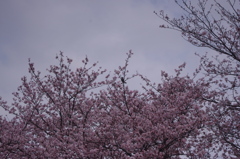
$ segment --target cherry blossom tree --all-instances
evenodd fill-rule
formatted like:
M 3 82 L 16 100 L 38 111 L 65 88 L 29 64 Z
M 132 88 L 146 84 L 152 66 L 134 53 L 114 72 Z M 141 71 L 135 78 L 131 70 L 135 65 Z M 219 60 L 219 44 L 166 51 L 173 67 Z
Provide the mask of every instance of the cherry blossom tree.
M 209 118 L 209 126 L 215 134 L 210 140 L 217 142 L 219 146 L 217 150 L 218 152 L 222 151 L 225 158 L 233 157 L 238 158 L 240 157 L 240 95 L 239 97 L 240 89 L 240 44 L 240 0 L 234 0 L 218 1 L 198 0 L 196 4 L 192 4 L 197 1 L 183 0 L 174 0 L 185 13 L 179 18 L 170 18 L 164 11 L 156 12 L 154 13 L 168 24 L 159 25 L 162 28 L 166 28 L 176 30 L 182 33 L 183 38 L 192 44 L 198 47 L 205 47 L 209 48 L 217 53 L 217 56 L 212 58 L 207 54 L 203 55 L 199 55 L 201 64 L 197 72 L 204 70 L 205 77 L 205 81 L 208 81 L 211 86 L 212 90 L 208 97 L 205 100 L 209 102 L 207 109 L 211 118 Z
M 56 57 L 59 61 L 59 65 L 52 65 L 48 70 L 48 74 L 42 76 L 40 72 L 36 71 L 33 63 L 29 60 L 29 66 L 30 80 L 26 77 L 22 77 L 22 83 L 17 92 L 13 93 L 14 96 L 12 105 L 8 105 L 3 99 L 0 99 L 0 106 L 13 115 L 12 119 L 8 120 L 2 116 L 0 119 L 0 157 L 3 158 L 161 158 L 179 158 L 183 157 L 194 158 L 208 158 L 208 153 L 206 149 L 198 149 L 199 136 L 204 130 L 207 119 L 206 113 L 204 107 L 205 103 L 204 96 L 207 94 L 209 85 L 205 82 L 201 80 L 195 81 L 188 76 L 181 76 L 181 72 L 185 65 L 181 65 L 176 71 L 176 76 L 171 76 L 162 71 L 162 78 L 158 84 L 151 83 L 151 81 L 144 76 L 140 74 L 129 75 L 127 68 L 132 54 L 131 50 L 127 55 L 125 65 L 115 70 L 113 74 L 108 74 L 101 67 L 97 68 L 97 62 L 90 67 L 87 56 L 82 62 L 83 66 L 72 71 L 71 67 L 72 60 L 64 57 L 62 53 Z M 144 84 L 142 84 L 143 90 L 131 90 L 128 85 L 128 80 L 141 79 Z

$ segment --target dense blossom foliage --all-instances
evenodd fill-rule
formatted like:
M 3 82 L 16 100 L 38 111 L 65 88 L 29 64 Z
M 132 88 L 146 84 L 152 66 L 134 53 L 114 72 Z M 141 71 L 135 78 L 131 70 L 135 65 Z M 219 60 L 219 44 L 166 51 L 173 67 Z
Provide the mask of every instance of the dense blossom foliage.
M 218 1 L 212 4 L 205 0 L 198 0 L 198 5 L 194 5 L 188 0 L 176 0 L 177 4 L 187 13 L 178 19 L 172 19 L 162 11 L 155 13 L 169 25 L 161 25 L 162 28 L 168 28 L 180 31 L 185 39 L 196 46 L 209 48 L 217 52 L 218 56 L 209 59 L 208 54 L 200 56 L 200 64 L 193 76 L 182 76 L 181 72 L 186 64 L 181 65 L 172 76 L 163 71 L 158 83 L 153 83 L 146 77 L 138 73 L 130 75 L 128 71 L 128 67 L 132 52 L 127 53 L 125 64 L 117 69 L 111 74 L 94 64 L 90 65 L 87 57 L 82 61 L 82 65 L 75 70 L 71 69 L 72 59 L 65 57 L 62 52 L 56 58 L 60 64 L 50 66 L 45 76 L 35 69 L 34 65 L 29 59 L 29 68 L 30 78 L 22 77 L 22 83 L 17 92 L 13 93 L 14 97 L 11 106 L 0 97 L 0 106 L 12 115 L 11 119 L 0 116 L 0 158 L 14 159 L 19 158 L 77 158 L 81 159 L 94 158 L 112 159 L 117 158 L 136 158 L 140 159 L 151 158 L 167 159 L 171 158 L 175 159 L 186 158 L 194 159 L 225 158 L 240 158 L 240 60 L 240 19 L 239 0 L 227 0 L 228 8 Z M 129 80 L 142 80 L 139 90 L 130 89 Z
M 182 32 L 182 37 L 192 44 L 199 47 L 207 47 L 219 54 L 212 58 L 207 55 L 199 55 L 201 64 L 197 72 L 204 70 L 205 76 L 205 81 L 208 81 L 212 89 L 209 97 L 204 99 L 210 103 L 207 108 L 209 113 L 209 126 L 214 133 L 215 134 L 210 136 L 213 143 L 220 146 L 215 150 L 218 152 L 223 152 L 223 157 L 228 158 L 240 158 L 240 88 L 240 12 L 240 0 L 235 0 L 217 1 L 199 0 L 197 5 L 192 4 L 193 1 L 187 0 L 175 0 L 178 5 L 185 11 L 184 15 L 179 18 L 171 18 L 161 10 L 159 13 L 155 12 L 155 14 L 169 24 L 167 25 L 162 25 L 159 27 L 173 29 Z
M 203 130 L 206 119 L 206 114 L 203 108 L 204 103 L 203 96 L 206 93 L 208 86 L 201 81 L 195 82 L 187 76 L 181 77 L 180 73 L 185 64 L 179 67 L 176 71 L 176 76 L 170 76 L 166 73 L 162 72 L 162 82 L 158 84 L 153 84 L 145 77 L 139 74 L 128 76 L 127 66 L 132 53 L 129 52 L 124 66 L 115 71 L 114 75 L 106 75 L 105 79 L 98 81 L 98 77 L 104 74 L 105 70 L 98 69 L 94 71 L 96 64 L 88 67 L 88 59 L 83 60 L 83 67 L 78 68 L 73 72 L 70 67 L 72 60 L 68 58 L 66 63 L 62 52 L 59 58 L 59 66 L 51 66 L 48 75 L 41 77 L 39 72 L 35 71 L 33 63 L 29 62 L 29 71 L 31 75 L 30 81 L 25 77 L 22 78 L 22 85 L 18 88 L 18 92 L 14 93 L 14 101 L 11 107 L 1 100 L 1 106 L 10 113 L 14 115 L 13 119 L 9 121 L 1 117 L 0 158 L 178 158 L 181 156 L 198 156 L 202 157 L 206 153 L 203 151 L 191 150 L 192 145 Z M 135 90 L 130 90 L 126 81 L 139 77 L 146 83 L 142 92 Z M 120 77 L 125 78 L 123 83 Z

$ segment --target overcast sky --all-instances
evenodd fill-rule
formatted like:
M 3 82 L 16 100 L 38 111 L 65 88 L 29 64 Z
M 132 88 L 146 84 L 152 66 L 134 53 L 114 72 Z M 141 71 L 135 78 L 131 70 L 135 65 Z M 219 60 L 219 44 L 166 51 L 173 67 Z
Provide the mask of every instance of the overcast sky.
M 171 73 L 175 68 L 185 62 L 187 63 L 187 71 L 192 72 L 198 65 L 198 58 L 193 54 L 196 52 L 202 53 L 204 51 L 193 46 L 181 38 L 181 34 L 172 30 L 160 29 L 159 25 L 164 23 L 152 12 L 164 9 L 170 17 L 178 15 L 182 12 L 172 0 L 50 0 L 0 0 L 0 73 L 1 77 L 0 86 L 0 96 L 9 101 L 12 92 L 16 91 L 21 82 L 20 78 L 28 73 L 27 67 L 28 57 L 35 63 L 37 69 L 44 72 L 49 65 L 55 63 L 55 57 L 61 50 L 67 56 L 73 59 L 76 66 L 81 66 L 80 61 L 87 55 L 91 63 L 99 60 L 99 66 L 102 66 L 110 71 L 119 66 L 124 64 L 126 54 L 130 49 L 135 53 L 130 62 L 130 70 L 139 72 L 147 76 L 154 81 L 159 81 L 161 69 Z

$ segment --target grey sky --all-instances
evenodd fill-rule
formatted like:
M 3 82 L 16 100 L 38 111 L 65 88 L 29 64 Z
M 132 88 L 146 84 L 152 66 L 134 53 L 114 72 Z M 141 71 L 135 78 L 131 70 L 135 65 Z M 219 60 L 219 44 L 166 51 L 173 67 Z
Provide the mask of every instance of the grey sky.
M 87 55 L 91 63 L 99 60 L 99 64 L 110 71 L 124 63 L 125 54 L 130 49 L 135 53 L 130 62 L 130 70 L 139 72 L 147 76 L 154 81 L 158 81 L 161 69 L 171 73 L 173 69 L 187 61 L 187 69 L 190 73 L 198 64 L 198 58 L 193 54 L 196 52 L 203 52 L 202 50 L 191 45 L 182 39 L 179 33 L 172 30 L 159 29 L 159 25 L 163 23 L 153 12 L 163 9 L 171 16 L 177 15 L 182 12 L 172 0 L 71 0 L 38 0 L 0 0 L 0 72 L 1 76 L 0 89 L 0 96 L 9 101 L 11 97 L 11 93 L 14 92 L 21 83 L 20 78 L 28 74 L 27 65 L 28 57 L 35 63 L 38 70 L 44 71 L 50 65 L 56 62 L 54 58 L 59 51 L 63 51 L 65 55 L 73 59 L 76 66 L 81 66 L 80 60 Z

